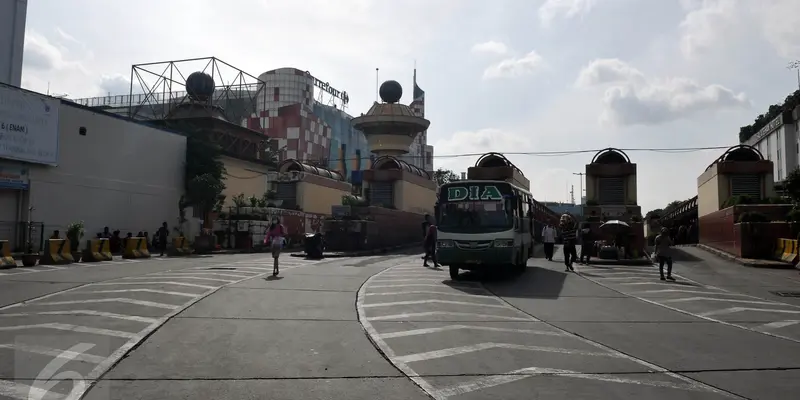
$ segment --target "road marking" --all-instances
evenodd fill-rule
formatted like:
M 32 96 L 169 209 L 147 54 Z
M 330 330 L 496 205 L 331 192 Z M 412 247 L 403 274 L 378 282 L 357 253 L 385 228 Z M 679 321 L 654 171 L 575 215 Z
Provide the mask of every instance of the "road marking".
M 149 301 L 124 298 L 108 298 L 106 299 L 91 299 L 67 301 L 45 302 L 40 302 L 30 303 L 29 305 L 45 306 L 64 305 L 80 304 L 103 303 L 109 303 L 114 302 L 158 308 L 173 310 L 180 308 L 180 306 Z
M 69 324 L 55 323 L 44 323 L 42 324 L 8 326 L 0 326 L 0 331 L 28 330 L 29 329 L 49 329 L 93 334 L 126 338 L 132 338 L 137 337 L 137 334 L 128 332 L 104 329 Z
M 102 286 L 125 285 L 145 285 L 160 284 L 182 286 L 193 287 L 207 289 L 212 289 L 216 288 L 215 286 L 201 285 L 181 282 L 169 281 L 155 281 L 151 282 L 126 282 L 104 283 L 93 283 L 85 286 Z M 150 279 L 158 279 L 158 277 L 153 277 Z
M 410 291 L 388 292 L 382 292 L 366 293 L 366 296 L 387 296 L 396 295 L 419 294 L 428 294 L 441 295 L 461 297 L 474 298 L 484 298 L 499 301 L 492 296 L 486 295 L 457 293 L 437 291 L 423 291 Z
M 21 400 L 30 400 L 31 398 L 38 399 L 44 399 L 49 394 L 48 390 L 38 388 L 21 383 L 10 381 L 0 379 L 0 397 L 6 397 Z
M 693 290 L 677 289 L 663 289 L 661 290 L 650 290 L 644 291 L 632 292 L 631 295 L 636 294 L 645 294 L 668 293 L 693 293 L 702 294 L 725 295 L 747 297 L 755 298 L 755 297 L 743 294 L 727 292 L 713 292 Z M 720 290 L 718 289 L 712 289 L 715 290 Z
M 602 276 L 598 277 L 596 276 L 592 276 L 598 279 L 607 280 L 652 280 L 656 279 L 657 276 L 649 277 L 636 276 L 622 277 L 608 277 Z
M 0 317 L 25 317 L 35 315 L 83 315 L 104 317 L 146 323 L 152 323 L 158 320 L 157 319 L 146 317 L 126 315 L 92 310 L 70 310 L 68 311 L 49 311 L 30 313 L 18 313 L 6 314 L 0 313 Z
M 465 325 L 449 325 L 444 327 L 427 328 L 379 334 L 378 337 L 383 339 L 404 337 L 421 335 L 456 330 L 472 330 L 496 332 L 500 332 L 519 333 L 536 335 L 559 336 L 565 336 L 563 333 L 554 331 L 547 331 L 520 329 L 477 326 Z
M 517 310 L 511 308 L 504 304 L 489 304 L 474 302 L 467 302 L 431 299 L 423 300 L 402 301 L 382 303 L 367 304 L 362 307 L 366 308 L 385 307 L 408 305 L 427 304 L 439 304 L 462 305 L 468 306 L 489 307 L 508 309 L 518 312 Z
M 435 287 L 440 288 L 453 287 L 457 287 L 461 290 L 475 290 L 483 292 L 486 292 L 484 288 L 471 285 L 464 285 L 460 284 L 448 283 L 447 285 L 437 284 L 400 284 L 378 285 L 373 285 L 369 286 L 370 289 L 379 288 L 387 288 L 410 287 Z
M 447 278 L 443 277 L 441 278 L 402 278 L 396 279 L 390 278 L 378 280 L 373 281 L 376 283 L 380 283 L 403 282 L 442 282 L 443 280 L 447 280 Z M 470 282 L 461 282 L 467 284 L 475 284 Z
M 192 298 L 197 296 L 200 294 L 195 294 L 182 292 L 168 291 L 152 289 L 119 289 L 117 290 L 105 290 L 83 291 L 76 291 L 71 293 L 90 294 L 100 294 L 123 293 L 134 293 L 138 292 L 149 293 L 155 293 L 175 296 L 190 297 Z
M 753 308 L 743 307 L 733 307 L 731 308 L 723 309 L 719 310 L 711 311 L 698 314 L 699 316 L 706 317 L 713 316 L 724 315 L 746 311 L 762 312 L 767 313 L 781 313 L 800 314 L 800 310 L 790 310 L 768 309 Z
M 531 317 L 525 317 L 527 318 L 505 316 L 473 313 L 436 311 L 431 312 L 409 313 L 405 313 L 390 315 L 371 317 L 367 318 L 367 320 L 374 321 L 389 320 L 405 318 L 422 317 L 427 316 L 442 315 L 461 316 L 463 317 L 470 316 L 486 318 L 493 318 L 509 320 L 524 321 L 539 321 Z
M 190 279 L 206 281 L 211 281 L 231 283 L 236 281 L 233 280 L 217 278 L 197 277 L 190 276 L 186 275 L 185 276 L 177 275 L 169 275 L 163 274 L 165 275 L 158 275 L 139 277 L 133 277 L 119 278 L 126 280 L 143 280 L 161 278 L 173 278 Z
M 591 374 L 579 373 L 574 371 L 546 368 L 531 367 L 508 372 L 508 374 L 484 376 L 471 381 L 436 390 L 432 397 L 437 398 L 446 398 L 521 380 L 536 376 L 547 375 L 551 375 L 585 379 L 615 383 L 640 385 L 666 388 L 696 391 L 701 391 L 696 385 L 689 383 L 677 383 L 623 378 L 610 375 Z
M 164 276 L 173 275 L 178 276 L 193 275 L 206 275 L 226 277 L 231 278 L 235 278 L 239 279 L 244 278 L 251 276 L 255 272 L 246 271 L 242 271 L 244 274 L 225 273 L 213 272 L 182 271 L 171 271 L 167 272 L 162 272 L 154 274 L 157 276 Z
M 30 345 L 16 343 L 14 344 L 0 344 L 0 348 L 26 352 L 31 353 L 50 356 L 56 358 L 64 358 L 72 360 L 72 359 L 91 363 L 98 364 L 103 361 L 106 357 L 88 354 L 84 353 L 80 353 L 68 350 L 56 349 L 42 346 Z
M 540 346 L 534 346 L 504 343 L 495 343 L 489 342 L 487 343 L 481 343 L 473 345 L 456 347 L 402 356 L 397 357 L 397 360 L 404 363 L 409 363 L 429 360 L 453 356 L 497 348 L 516 350 L 522 350 L 538 352 L 545 352 L 587 356 L 600 356 L 616 358 L 621 358 L 619 355 L 607 352 L 593 352 L 564 348 L 560 348 Z
M 794 325 L 800 323 L 800 320 L 787 320 L 781 321 L 772 322 L 755 327 L 754 329 L 761 331 L 766 331 L 771 330 L 778 329 Z
M 674 303 L 694 301 L 722 301 L 727 302 L 748 303 L 752 304 L 773 305 L 777 305 L 782 306 L 786 304 L 776 302 L 768 301 L 743 300 L 737 299 L 728 299 L 708 297 L 689 297 L 691 298 L 670 299 L 664 300 L 660 300 L 660 302 L 665 303 Z M 799 307 L 795 306 L 791 305 L 794 307 Z

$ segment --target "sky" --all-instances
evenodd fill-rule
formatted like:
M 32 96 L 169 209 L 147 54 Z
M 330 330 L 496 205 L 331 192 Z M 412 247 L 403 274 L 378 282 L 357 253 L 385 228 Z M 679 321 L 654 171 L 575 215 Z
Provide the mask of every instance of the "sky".
M 129 93 L 132 64 L 214 56 L 255 76 L 274 68 L 297 67 L 350 94 L 349 114 L 364 113 L 375 99 L 375 68 L 380 68 L 380 80 L 395 79 L 404 86 L 403 102 L 410 102 L 413 67 L 417 67 L 419 85 L 426 91 L 426 117 L 431 121 L 427 141 L 435 146 L 435 166 L 459 172 L 474 164 L 480 152 L 503 152 L 531 180 L 531 190 L 538 201 L 568 201 L 571 186 L 578 200 L 585 165 L 602 148 L 646 149 L 716 147 L 737 145 L 739 126 L 749 124 L 771 104 L 778 103 L 798 87 L 798 79 L 786 64 L 800 57 L 800 6 L 796 0 L 226 0 L 110 1 L 90 0 L 41 0 L 29 2 L 22 86 L 75 98 Z M 631 150 L 626 153 L 637 166 L 638 201 L 643 212 L 697 195 L 697 178 L 724 150 L 679 152 Z M 559 155 L 518 154 L 566 152 Z

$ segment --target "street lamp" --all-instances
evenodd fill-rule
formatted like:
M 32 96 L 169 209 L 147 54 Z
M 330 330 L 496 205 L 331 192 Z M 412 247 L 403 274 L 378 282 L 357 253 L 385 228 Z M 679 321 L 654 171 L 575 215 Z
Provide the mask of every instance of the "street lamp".
M 800 89 L 800 62 L 799 60 L 795 60 L 788 63 L 786 68 L 790 70 L 795 70 L 797 71 L 798 89 Z
M 583 204 L 583 176 L 587 174 L 583 173 L 573 173 L 573 175 L 579 176 L 581 177 L 580 182 L 580 196 L 579 194 L 580 203 Z

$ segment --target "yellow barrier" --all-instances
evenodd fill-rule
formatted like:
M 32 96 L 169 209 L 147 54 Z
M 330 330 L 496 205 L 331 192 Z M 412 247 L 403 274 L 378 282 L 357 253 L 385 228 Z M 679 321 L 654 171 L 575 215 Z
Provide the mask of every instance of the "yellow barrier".
M 14 268 L 17 266 L 15 261 L 11 254 L 10 243 L 6 240 L 0 240 L 0 269 L 5 269 Z
M 147 247 L 147 240 L 143 237 L 132 237 L 126 239 L 125 248 L 123 254 L 123 258 L 128 259 L 146 258 L 150 258 L 151 256 Z
M 43 253 L 39 263 L 42 265 L 52 265 L 69 264 L 75 261 L 71 253 L 71 248 L 69 239 L 48 239 L 46 242 L 45 252 Z
M 102 238 L 100 239 L 93 239 L 87 240 L 87 245 L 85 251 L 84 249 L 83 261 L 88 262 L 110 261 L 114 259 L 110 250 L 110 243 L 109 239 Z
M 790 239 L 784 239 L 780 238 L 782 239 L 777 239 L 777 249 L 775 255 L 777 259 L 790 263 L 794 263 L 798 257 L 798 241 Z
M 188 255 L 192 253 L 192 249 L 190 248 L 189 243 L 186 237 L 180 236 L 172 239 L 173 249 L 173 253 L 177 255 Z

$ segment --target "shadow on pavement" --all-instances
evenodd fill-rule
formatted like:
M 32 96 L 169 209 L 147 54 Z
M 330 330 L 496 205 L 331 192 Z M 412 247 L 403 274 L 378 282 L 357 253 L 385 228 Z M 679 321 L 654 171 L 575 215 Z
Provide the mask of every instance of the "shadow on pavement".
M 506 297 L 549 298 L 558 298 L 562 290 L 567 273 L 535 266 L 528 266 L 524 273 L 509 271 L 493 271 L 483 274 L 475 272 L 466 272 L 461 274 L 458 281 L 447 280 L 442 283 L 455 289 L 469 293 L 474 291 L 476 287 L 464 285 L 464 283 L 480 283 L 491 285 L 490 291 L 497 296 Z
M 673 262 L 703 262 L 704 260 L 693 255 L 685 251 L 680 247 L 674 247 L 672 250 L 672 254 Z
M 265 277 L 264 280 L 271 281 L 280 280 L 284 278 L 283 276 L 275 276 L 272 275 Z

